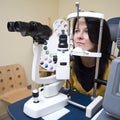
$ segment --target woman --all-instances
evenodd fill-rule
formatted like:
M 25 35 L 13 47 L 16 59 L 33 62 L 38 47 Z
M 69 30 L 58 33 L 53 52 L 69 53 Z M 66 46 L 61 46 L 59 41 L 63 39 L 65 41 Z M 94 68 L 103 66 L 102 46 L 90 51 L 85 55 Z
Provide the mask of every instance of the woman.
M 93 91 L 94 81 L 95 72 L 96 58 L 92 57 L 85 57 L 75 56 L 75 58 L 73 62 L 71 64 L 71 76 L 69 82 L 71 89 L 76 89 L 80 92 L 84 94 L 93 95 Z M 96 52 L 97 50 L 99 33 L 100 21 L 101 20 L 97 18 L 81 17 L 78 22 L 77 17 L 74 21 L 73 27 L 74 41 L 74 47 L 79 47 L 85 50 L 92 52 Z M 109 69 L 110 71 L 111 60 L 112 60 L 110 56 L 111 44 L 110 32 L 106 21 L 104 19 L 103 26 L 102 41 L 101 45 L 101 49 L 102 57 L 100 58 L 99 69 L 98 78 L 101 79 L 107 80 L 108 79 Z M 105 86 L 99 84 L 97 87 L 97 92 L 96 90 L 97 95 L 102 95 L 103 97 L 105 90 Z M 79 21 L 79 26 L 78 24 Z

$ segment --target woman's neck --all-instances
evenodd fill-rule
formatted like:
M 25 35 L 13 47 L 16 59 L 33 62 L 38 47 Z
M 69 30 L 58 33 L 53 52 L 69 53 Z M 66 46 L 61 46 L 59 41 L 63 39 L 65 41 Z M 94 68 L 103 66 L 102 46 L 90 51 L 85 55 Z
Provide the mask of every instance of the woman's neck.
M 93 57 L 81 57 L 82 64 L 86 67 L 89 67 L 90 68 L 95 66 L 95 58 Z

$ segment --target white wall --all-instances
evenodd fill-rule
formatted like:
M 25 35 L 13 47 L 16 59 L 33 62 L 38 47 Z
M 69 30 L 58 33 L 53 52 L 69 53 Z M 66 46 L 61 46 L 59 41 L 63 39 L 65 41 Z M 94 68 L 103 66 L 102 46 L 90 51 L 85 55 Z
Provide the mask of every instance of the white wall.
M 120 0 L 59 0 L 59 17 L 63 18 L 72 12 L 76 12 L 75 1 L 76 3 L 76 1 L 80 3 L 80 6 L 81 10 L 88 11 L 94 11 L 103 13 L 105 15 L 105 19 L 108 19 L 112 17 L 120 16 Z

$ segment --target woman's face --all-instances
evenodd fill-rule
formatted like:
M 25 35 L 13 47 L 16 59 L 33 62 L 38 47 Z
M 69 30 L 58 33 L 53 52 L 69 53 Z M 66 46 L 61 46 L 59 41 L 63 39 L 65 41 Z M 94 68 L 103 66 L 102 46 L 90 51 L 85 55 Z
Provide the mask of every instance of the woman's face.
M 74 45 L 75 47 L 79 47 L 84 50 L 90 51 L 95 51 L 94 48 L 95 50 L 95 46 L 94 43 L 91 42 L 88 35 L 88 31 L 86 23 L 84 18 L 82 16 L 79 20 L 79 27 L 78 24 L 76 24 L 74 36 Z

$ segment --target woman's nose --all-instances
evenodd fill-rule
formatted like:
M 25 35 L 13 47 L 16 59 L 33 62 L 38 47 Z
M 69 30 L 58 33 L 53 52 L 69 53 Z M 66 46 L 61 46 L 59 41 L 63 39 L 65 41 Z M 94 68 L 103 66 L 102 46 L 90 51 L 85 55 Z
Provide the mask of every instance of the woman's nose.
M 77 35 L 78 38 L 81 39 L 83 38 L 83 32 L 81 31 L 79 31 Z

